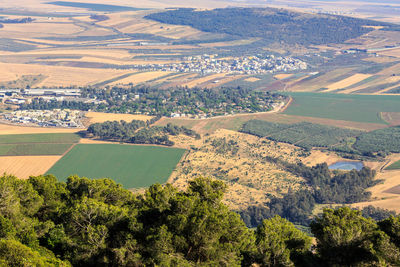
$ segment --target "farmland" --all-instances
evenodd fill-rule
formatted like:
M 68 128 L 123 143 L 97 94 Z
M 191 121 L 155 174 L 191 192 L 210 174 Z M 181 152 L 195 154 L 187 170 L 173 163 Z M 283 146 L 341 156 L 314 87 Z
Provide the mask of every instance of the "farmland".
M 67 151 L 73 144 L 79 142 L 80 138 L 77 134 L 67 133 L 61 133 L 57 134 L 29 134 L 7 135 L 0 135 L 0 156 L 17 156 L 40 155 L 61 155 Z
M 386 170 L 399 170 L 400 168 L 400 161 L 397 161 L 393 163 L 386 168 Z
M 106 177 L 111 178 L 120 183 L 126 188 L 133 188 L 146 187 L 155 183 L 165 183 L 186 150 L 181 149 L 149 146 L 118 145 L 116 144 L 78 144 L 51 168 L 47 173 L 52 174 L 65 181 L 68 176 L 76 174 L 80 176 L 95 178 L 102 178 Z
M 304 122 L 293 124 L 288 124 L 272 123 L 264 121 L 252 120 L 247 122 L 242 126 L 241 131 L 247 133 L 266 138 L 274 141 L 292 144 L 303 148 L 309 150 L 313 148 L 327 148 L 334 151 L 369 156 L 381 156 L 387 153 L 400 153 L 400 127 L 392 127 L 366 132 L 327 126 Z
M 56 163 L 62 156 L 0 156 L 0 172 L 9 174 L 17 177 L 21 179 L 26 179 L 30 176 L 42 175 Z
M 330 119 L 369 123 L 388 124 L 380 117 L 380 112 L 400 112 L 400 96 L 356 95 L 330 94 L 308 93 L 289 93 L 293 98 L 293 102 L 284 112 L 284 114 L 302 116 L 325 118 Z

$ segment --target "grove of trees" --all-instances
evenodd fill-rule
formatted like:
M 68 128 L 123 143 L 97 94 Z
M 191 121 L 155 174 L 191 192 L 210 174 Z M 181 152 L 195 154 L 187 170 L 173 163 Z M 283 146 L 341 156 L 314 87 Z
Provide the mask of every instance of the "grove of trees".
M 400 217 L 391 216 L 379 222 L 363 217 L 360 211 L 343 208 L 335 210 L 328 209 L 311 222 L 311 230 L 316 240 L 316 245 L 312 246 L 312 239 L 288 221 L 278 216 L 265 220 L 254 230 L 247 228 L 239 215 L 231 211 L 221 202 L 226 188 L 224 182 L 201 178 L 190 181 L 186 190 L 180 191 L 169 184 L 163 185 L 155 184 L 140 194 L 134 194 L 109 179 L 94 180 L 72 176 L 65 182 L 58 182 L 54 175 L 32 177 L 27 180 L 20 180 L 12 176 L 5 175 L 0 178 L 0 266 L 255 266 L 345 266 L 397 266 L 400 262 Z

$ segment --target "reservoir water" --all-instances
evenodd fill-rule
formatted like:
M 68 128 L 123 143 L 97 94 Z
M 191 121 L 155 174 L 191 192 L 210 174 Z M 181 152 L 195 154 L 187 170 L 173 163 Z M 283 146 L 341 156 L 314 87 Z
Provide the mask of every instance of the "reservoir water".
M 347 161 L 339 161 L 341 162 L 337 162 L 329 166 L 329 169 L 334 170 L 351 170 L 355 169 L 359 171 L 360 170 L 364 167 L 363 163 L 359 161 L 351 161 L 353 162 Z

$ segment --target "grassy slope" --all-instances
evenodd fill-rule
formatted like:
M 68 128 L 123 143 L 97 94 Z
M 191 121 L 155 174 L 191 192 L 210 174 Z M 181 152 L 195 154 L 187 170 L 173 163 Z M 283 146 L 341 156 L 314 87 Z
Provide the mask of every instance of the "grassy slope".
M 131 188 L 146 187 L 155 183 L 165 183 L 186 150 L 181 149 L 149 146 L 138 146 L 110 144 L 78 144 L 48 171 L 49 174 L 53 174 L 64 180 L 70 175 L 76 174 L 82 176 L 94 178 L 101 178 L 106 177 L 111 178 L 120 183 L 126 188 Z
M 358 122 L 371 123 L 387 124 L 380 116 L 380 112 L 400 112 L 400 96 L 389 96 L 367 95 L 354 95 L 332 94 L 310 93 L 289 93 L 293 98 L 293 103 L 285 110 L 284 114 L 332 119 Z

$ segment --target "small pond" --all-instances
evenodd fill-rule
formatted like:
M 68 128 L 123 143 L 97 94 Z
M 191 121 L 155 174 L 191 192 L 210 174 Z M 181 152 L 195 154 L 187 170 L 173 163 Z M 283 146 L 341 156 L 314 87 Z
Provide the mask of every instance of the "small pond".
M 339 161 L 341 162 L 337 162 L 329 166 L 329 169 L 334 170 L 351 170 L 355 169 L 359 171 L 360 170 L 364 167 L 363 163 L 359 161 Z

